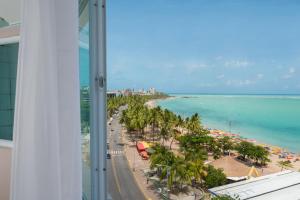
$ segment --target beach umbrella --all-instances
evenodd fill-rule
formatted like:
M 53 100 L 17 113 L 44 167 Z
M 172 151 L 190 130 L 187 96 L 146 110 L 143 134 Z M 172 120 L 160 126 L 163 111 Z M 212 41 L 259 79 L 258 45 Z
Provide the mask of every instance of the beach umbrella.
M 138 142 L 136 146 L 137 146 L 138 151 L 145 151 L 145 148 L 143 144 L 144 143 Z

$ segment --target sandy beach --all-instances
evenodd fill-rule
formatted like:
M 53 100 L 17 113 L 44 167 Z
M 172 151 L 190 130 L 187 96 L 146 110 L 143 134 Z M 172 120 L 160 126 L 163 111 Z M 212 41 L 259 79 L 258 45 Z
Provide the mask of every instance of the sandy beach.
M 281 167 L 277 165 L 279 161 L 284 161 L 288 160 L 292 163 L 292 167 L 287 169 L 297 171 L 300 169 L 300 155 L 289 152 L 284 151 L 284 149 L 279 147 L 267 144 L 261 143 L 253 139 L 243 139 L 237 134 L 229 133 L 221 130 L 211 129 L 210 132 L 213 137 L 220 137 L 227 136 L 231 137 L 234 142 L 241 141 L 247 141 L 253 143 L 253 144 L 262 146 L 269 149 L 269 153 L 270 153 L 269 157 L 270 161 L 267 166 L 261 168 L 257 168 L 260 175 L 265 175 L 281 171 Z M 219 168 L 223 168 L 226 175 L 229 176 L 245 176 L 245 171 L 249 172 L 251 164 L 247 163 L 242 163 L 242 161 L 237 160 L 235 156 L 230 159 L 227 158 L 220 163 L 219 159 L 211 162 L 212 165 Z M 284 158 L 279 156 L 283 154 L 287 155 Z M 225 158 L 220 158 L 223 159 Z
M 161 99 L 152 99 L 154 100 L 150 100 L 145 103 L 146 106 L 148 106 L 148 108 L 153 108 L 157 106 L 156 100 L 157 101 Z M 168 97 L 163 100 L 168 99 L 173 99 L 177 97 Z
M 156 103 L 157 100 L 151 100 L 149 101 L 148 101 L 144 104 L 149 108 L 153 108 L 157 106 Z
M 220 137 L 227 136 L 231 137 L 234 142 L 242 141 L 246 141 L 268 148 L 270 153 L 269 159 L 271 160 L 266 166 L 262 167 L 255 167 L 260 176 L 274 173 L 279 172 L 282 170 L 278 163 L 279 161 L 283 161 L 290 160 L 292 167 L 287 169 L 297 171 L 300 169 L 300 161 L 297 159 L 300 159 L 300 155 L 294 154 L 290 152 L 286 152 L 281 148 L 279 147 L 261 143 L 254 139 L 248 139 L 240 137 L 240 135 L 226 132 L 222 130 L 210 129 L 214 127 L 207 127 L 210 131 L 210 135 L 214 137 Z M 236 153 L 234 153 L 233 156 L 224 156 L 219 159 L 215 160 L 210 156 L 207 162 L 217 168 L 222 168 L 227 176 L 236 177 L 247 176 L 252 166 L 252 163 L 245 163 L 237 159 Z M 145 103 L 149 108 L 153 108 L 157 106 L 156 101 L 158 100 L 151 100 Z M 173 150 L 176 152 L 178 148 L 177 149 L 178 144 L 174 144 Z M 285 154 L 287 158 L 280 158 L 280 154 Z M 171 98 L 177 98 L 175 97 L 168 97 Z M 169 142 L 166 142 L 167 146 Z

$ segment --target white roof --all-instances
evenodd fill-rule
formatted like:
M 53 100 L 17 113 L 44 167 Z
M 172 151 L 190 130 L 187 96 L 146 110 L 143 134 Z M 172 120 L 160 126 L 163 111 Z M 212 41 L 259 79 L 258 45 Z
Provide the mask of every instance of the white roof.
M 213 194 L 218 195 L 229 195 L 233 197 L 238 194 L 239 199 L 244 200 L 248 199 L 251 200 L 263 200 L 267 199 L 278 200 L 296 200 L 300 199 L 300 172 L 291 171 L 287 170 L 282 172 L 277 173 L 248 180 L 235 183 L 213 188 L 208 190 Z

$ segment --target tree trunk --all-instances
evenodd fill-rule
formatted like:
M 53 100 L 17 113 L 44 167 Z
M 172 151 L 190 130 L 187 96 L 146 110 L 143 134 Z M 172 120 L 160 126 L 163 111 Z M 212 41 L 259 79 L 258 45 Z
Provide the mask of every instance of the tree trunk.
M 152 125 L 152 141 L 154 144 L 154 140 L 155 132 L 154 134 L 155 128 L 154 130 L 155 126 L 154 128 L 154 122 Z
M 143 139 L 145 134 L 144 133 L 144 128 L 142 128 L 141 133 L 142 134 L 141 136 Z
M 169 149 L 172 150 L 172 144 L 174 140 L 174 138 L 173 136 L 170 144 Z

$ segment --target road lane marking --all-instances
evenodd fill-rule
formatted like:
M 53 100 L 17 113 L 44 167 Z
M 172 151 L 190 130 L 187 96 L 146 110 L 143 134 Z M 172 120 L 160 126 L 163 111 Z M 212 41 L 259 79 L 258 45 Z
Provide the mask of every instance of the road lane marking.
M 120 194 L 120 196 L 122 196 L 121 189 L 118 177 L 117 176 L 116 170 L 115 167 L 114 160 L 112 157 L 112 166 L 113 172 L 117 186 L 118 190 Z
M 123 150 L 111 150 L 110 153 L 112 155 L 122 155 L 123 154 Z

